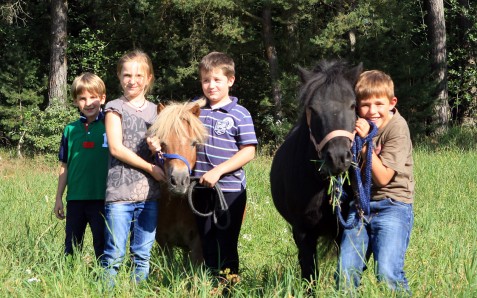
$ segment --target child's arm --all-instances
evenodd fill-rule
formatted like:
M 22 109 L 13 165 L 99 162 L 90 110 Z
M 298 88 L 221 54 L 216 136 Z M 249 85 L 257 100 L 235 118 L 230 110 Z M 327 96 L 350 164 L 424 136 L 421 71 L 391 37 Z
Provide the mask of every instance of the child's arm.
M 384 165 L 383 164 L 380 158 L 377 154 L 375 150 L 373 150 L 372 155 L 372 175 L 373 181 L 378 187 L 382 187 L 388 185 L 391 180 L 396 172 L 394 170 Z
M 108 144 L 111 155 L 125 163 L 126 163 L 134 167 L 145 171 L 153 176 L 156 180 L 160 181 L 165 179 L 164 173 L 161 168 L 154 165 L 146 161 L 140 157 L 132 151 L 123 145 L 122 140 L 123 139 L 122 132 L 122 128 L 121 119 L 118 113 L 112 112 L 106 113 L 105 122 L 106 133 L 108 141 Z
M 207 187 L 214 187 L 218 181 L 224 174 L 232 172 L 242 167 L 250 161 L 255 157 L 255 145 L 246 145 L 240 147 L 239 151 L 233 155 L 230 159 L 220 164 L 211 170 L 207 172 L 200 178 L 199 183 Z
M 67 182 L 67 164 L 62 162 L 60 168 L 60 170 L 58 180 L 58 184 L 55 202 L 54 210 L 55 216 L 59 219 L 65 219 L 64 208 L 62 200 L 63 195 L 66 188 Z
M 372 153 L 372 175 L 373 181 L 378 187 L 382 187 L 388 184 L 394 176 L 395 172 L 394 170 L 385 166 L 378 155 L 381 148 L 375 148 Z M 355 130 L 359 136 L 363 138 L 367 136 L 370 130 L 370 126 L 368 122 L 363 118 L 358 118 L 356 122 Z M 367 146 L 363 146 L 361 153 L 363 158 L 365 159 L 367 150 Z

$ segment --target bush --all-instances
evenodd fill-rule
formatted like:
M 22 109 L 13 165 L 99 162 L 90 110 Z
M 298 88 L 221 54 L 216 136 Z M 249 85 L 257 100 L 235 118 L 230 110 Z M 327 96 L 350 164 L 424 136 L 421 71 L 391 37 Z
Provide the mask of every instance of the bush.
M 448 129 L 445 133 L 441 135 L 423 136 L 417 137 L 414 142 L 415 146 L 419 149 L 431 151 L 436 151 L 455 150 L 457 149 L 463 151 L 471 151 L 477 149 L 477 128 L 471 127 L 454 126 Z
M 61 136 L 65 125 L 77 119 L 78 115 L 77 109 L 71 106 L 66 107 L 55 102 L 43 111 L 36 107 L 25 113 L 24 123 L 21 129 L 24 133 L 25 131 L 24 142 L 22 146 L 22 151 L 32 154 L 36 154 L 40 153 L 45 154 L 56 154 L 61 140 Z

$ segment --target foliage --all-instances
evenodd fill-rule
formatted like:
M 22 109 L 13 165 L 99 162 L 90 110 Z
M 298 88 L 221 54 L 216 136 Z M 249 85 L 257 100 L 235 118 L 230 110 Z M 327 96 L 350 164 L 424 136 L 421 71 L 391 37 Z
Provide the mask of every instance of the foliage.
M 25 115 L 25 119 L 21 129 L 22 131 L 26 132 L 25 137 L 25 149 L 30 153 L 52 154 L 57 153 L 64 127 L 70 122 L 77 120 L 78 116 L 77 109 L 72 107 L 72 105 L 66 107 L 57 103 L 56 102 L 43 111 L 37 108 L 29 110 Z
M 115 62 L 118 57 L 113 57 L 106 55 L 105 50 L 108 45 L 104 39 L 103 32 L 100 30 L 93 32 L 90 28 L 86 27 L 80 31 L 78 37 L 71 36 L 68 41 L 68 58 L 69 64 L 68 75 L 69 73 L 68 81 L 73 82 L 74 78 L 84 72 L 91 72 L 96 74 L 101 77 L 106 77 L 107 69 L 109 65 Z
M 326 1 L 329 12 L 330 18 L 323 30 L 319 31 L 311 40 L 325 56 L 346 58 L 353 63 L 363 62 L 365 69 L 380 69 L 391 75 L 395 84 L 395 93 L 399 99 L 398 106 L 399 110 L 407 119 L 414 135 L 425 133 L 426 128 L 423 124 L 431 112 L 430 106 L 432 99 L 430 95 L 431 88 L 427 74 L 429 73 L 428 50 L 424 45 L 417 48 L 416 44 L 425 44 L 425 29 L 419 22 L 422 17 L 422 12 L 416 8 L 416 3 L 412 2 L 392 1 L 346 1 L 345 5 L 336 3 L 332 1 Z M 356 41 L 353 49 L 350 44 L 350 32 L 354 33 Z
M 430 76 L 429 48 L 423 18 L 425 14 L 421 1 L 347 0 L 340 1 L 320 0 L 216 0 L 118 1 L 114 0 L 68 1 L 68 82 L 81 72 L 92 71 L 101 76 L 107 87 L 108 101 L 122 94 L 116 75 L 116 61 L 124 52 L 139 47 L 152 57 L 156 79 L 151 97 L 155 100 L 188 100 L 200 94 L 201 90 L 198 80 L 197 66 L 202 56 L 214 50 L 227 52 L 236 62 L 236 81 L 231 91 L 252 114 L 260 142 L 274 149 L 299 116 L 296 99 L 298 86 L 297 67 L 311 68 L 318 60 L 336 58 L 348 60 L 352 66 L 363 61 L 365 69 L 382 69 L 394 79 L 399 111 L 408 121 L 414 137 L 429 133 L 433 129 L 426 124 L 433 110 L 432 82 Z M 5 83 L 0 92 L 0 146 L 16 146 L 19 138 L 19 98 L 23 100 L 23 107 L 45 109 L 49 57 L 50 23 L 47 1 L 21 1 L 21 17 L 16 23 L 5 19 L 0 24 L 0 37 L 8 51 L 0 51 L 1 77 Z M 477 109 L 476 70 L 477 3 L 454 0 L 448 0 L 446 5 L 449 63 L 449 93 L 456 123 L 466 122 L 471 125 Z M 264 46 L 262 13 L 269 6 L 272 14 L 272 39 L 277 53 L 278 65 L 277 81 L 281 91 L 282 114 L 280 120 L 273 105 L 271 76 Z M 351 44 L 352 36 L 357 39 Z
M 458 148 L 462 151 L 477 151 L 477 128 L 473 127 L 468 127 L 454 126 L 447 130 L 444 134 L 437 136 L 420 136 L 413 142 L 419 144 L 419 148 L 424 149 L 430 151 L 443 151 L 452 150 Z
M 448 21 L 448 44 L 455 45 L 448 48 L 448 63 L 449 95 L 451 99 L 450 103 L 453 109 L 453 117 L 456 122 L 474 126 L 477 122 L 477 37 L 477 4 L 474 2 L 469 2 L 467 6 L 463 6 L 462 1 L 452 0 L 447 2 L 446 17 Z
M 20 48 L 16 51 L 10 51 L 3 54 L 2 69 L 0 73 L 0 80 L 2 83 L 0 86 L 0 126 L 4 136 L 12 142 L 18 142 L 21 137 L 21 127 L 24 122 L 25 113 L 32 109 L 37 108 L 43 101 L 42 92 L 46 90 L 45 82 L 46 78 L 41 76 L 38 72 L 40 63 L 40 59 L 29 59 L 29 54 Z M 19 41 L 13 37 L 6 39 L 6 43 L 13 47 L 18 47 Z

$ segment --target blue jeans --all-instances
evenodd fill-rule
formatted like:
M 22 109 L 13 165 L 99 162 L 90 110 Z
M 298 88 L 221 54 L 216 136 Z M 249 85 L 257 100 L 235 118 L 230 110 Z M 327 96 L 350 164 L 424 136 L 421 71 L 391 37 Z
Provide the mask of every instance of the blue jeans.
M 359 221 L 356 227 L 344 231 L 342 238 L 338 264 L 337 281 L 339 288 L 346 288 L 351 286 L 358 287 L 360 283 L 361 275 L 366 268 L 366 264 L 372 252 L 375 263 L 375 272 L 378 280 L 386 282 L 391 289 L 402 290 L 410 293 L 408 282 L 403 271 L 405 255 L 409 243 L 414 217 L 412 204 L 407 204 L 387 198 L 379 201 L 371 201 L 370 206 L 370 215 Z M 347 221 L 348 224 L 352 223 L 356 215 L 356 209 L 353 203 Z
M 155 240 L 155 236 L 158 214 L 158 201 L 145 201 L 147 202 L 123 203 L 110 203 L 105 205 L 105 217 L 106 221 L 105 234 L 105 246 L 102 264 L 106 269 L 106 273 L 112 278 L 117 275 L 120 266 L 124 259 L 128 237 L 130 232 L 130 248 L 131 256 L 134 266 L 135 281 L 141 281 L 147 279 L 149 272 L 149 262 L 151 253 L 151 249 Z

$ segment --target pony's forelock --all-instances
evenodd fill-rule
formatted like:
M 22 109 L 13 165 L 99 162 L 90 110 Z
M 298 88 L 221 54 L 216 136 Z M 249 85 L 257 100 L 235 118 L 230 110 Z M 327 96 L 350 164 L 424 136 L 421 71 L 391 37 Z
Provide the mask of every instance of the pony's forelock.
M 345 70 L 348 64 L 344 61 L 338 60 L 333 60 L 329 61 L 325 60 L 321 60 L 309 73 L 308 79 L 303 83 L 300 89 L 299 94 L 300 105 L 303 107 L 306 107 L 314 96 L 314 91 L 318 90 L 318 87 L 324 84 L 331 84 L 335 82 L 342 77 L 344 68 Z
M 162 140 L 167 140 L 171 134 L 175 134 L 182 138 L 186 138 L 193 139 L 202 145 L 204 143 L 208 135 L 206 130 L 199 118 L 191 112 L 191 109 L 195 103 L 182 103 L 172 102 L 165 106 L 165 108 L 159 113 L 155 122 L 148 130 L 148 136 L 155 136 Z M 188 122 L 190 126 L 191 135 L 189 135 L 189 129 L 186 125 Z

